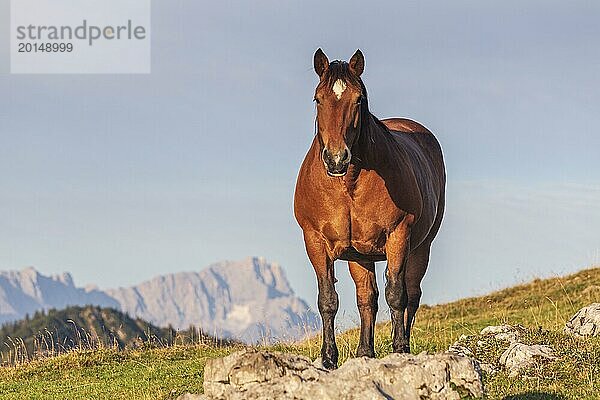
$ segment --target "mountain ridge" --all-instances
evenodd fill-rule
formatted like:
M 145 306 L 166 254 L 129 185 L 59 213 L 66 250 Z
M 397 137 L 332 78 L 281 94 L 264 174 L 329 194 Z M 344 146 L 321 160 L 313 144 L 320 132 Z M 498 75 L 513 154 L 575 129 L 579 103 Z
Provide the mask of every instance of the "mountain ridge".
M 276 263 L 270 263 L 261 257 L 251 257 L 240 261 L 226 261 L 212 264 L 198 271 L 184 271 L 156 276 L 132 286 L 101 290 L 92 285 L 77 287 L 70 273 L 56 274 L 46 276 L 31 267 L 18 271 L 0 271 L 0 323 L 15 321 L 38 310 L 59 309 L 74 305 L 94 305 L 114 308 L 135 317 L 146 320 L 158 326 L 170 325 L 177 329 L 185 329 L 192 325 L 199 327 L 216 337 L 233 338 L 247 342 L 299 339 L 319 328 L 319 319 L 303 299 L 296 296 L 287 279 L 283 268 Z

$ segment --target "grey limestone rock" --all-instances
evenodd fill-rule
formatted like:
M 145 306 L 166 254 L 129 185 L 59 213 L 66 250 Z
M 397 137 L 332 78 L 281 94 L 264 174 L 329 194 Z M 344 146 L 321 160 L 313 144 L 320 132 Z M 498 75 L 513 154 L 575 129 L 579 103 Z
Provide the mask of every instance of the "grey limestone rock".
M 600 303 L 594 303 L 577 311 L 569 321 L 565 324 L 564 332 L 571 335 L 579 337 L 591 337 L 600 335 Z
M 289 354 L 248 349 L 237 352 L 223 358 L 208 361 L 205 369 L 204 386 L 206 399 L 262 399 L 266 398 L 289 399 L 329 399 L 333 400 L 348 399 L 459 399 L 465 395 L 476 397 L 483 397 L 483 387 L 480 371 L 477 362 L 469 358 L 448 353 L 429 355 L 392 354 L 381 359 L 359 358 L 349 360 L 336 371 L 327 371 L 314 365 L 309 358 Z
M 511 377 L 516 377 L 524 370 L 534 365 L 539 360 L 551 360 L 555 359 L 553 350 L 550 346 L 535 344 L 537 345 L 528 345 L 516 342 L 511 344 L 505 352 L 500 356 L 500 364 L 505 366 Z
M 518 340 L 520 335 L 518 330 L 514 327 L 510 325 L 501 325 L 499 326 L 490 326 L 486 327 L 481 330 L 480 334 L 484 336 L 492 336 L 496 339 L 501 341 L 505 341 L 510 343 L 514 343 Z

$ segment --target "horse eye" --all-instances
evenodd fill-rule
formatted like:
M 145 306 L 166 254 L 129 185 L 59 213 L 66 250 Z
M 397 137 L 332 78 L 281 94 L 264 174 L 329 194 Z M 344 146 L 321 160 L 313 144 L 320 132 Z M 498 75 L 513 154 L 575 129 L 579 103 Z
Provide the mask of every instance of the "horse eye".
M 320 103 L 319 99 L 315 98 L 313 100 L 316 104 L 320 104 Z

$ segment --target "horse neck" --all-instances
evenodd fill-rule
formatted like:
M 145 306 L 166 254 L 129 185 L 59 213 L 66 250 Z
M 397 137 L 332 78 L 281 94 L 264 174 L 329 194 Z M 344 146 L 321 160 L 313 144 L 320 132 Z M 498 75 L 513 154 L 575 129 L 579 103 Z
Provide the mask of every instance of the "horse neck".
M 361 112 L 360 132 L 356 142 L 352 149 L 352 154 L 356 156 L 358 166 L 371 169 L 378 153 L 378 148 L 388 135 L 387 128 L 368 110 L 368 104 L 366 104 Z

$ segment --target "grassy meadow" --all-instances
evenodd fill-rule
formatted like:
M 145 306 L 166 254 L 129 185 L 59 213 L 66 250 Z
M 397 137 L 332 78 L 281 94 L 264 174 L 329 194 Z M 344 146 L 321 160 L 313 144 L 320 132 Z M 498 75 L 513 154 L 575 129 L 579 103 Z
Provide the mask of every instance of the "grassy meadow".
M 431 307 L 423 305 L 418 312 L 411 345 L 413 353 L 445 351 L 460 335 L 474 335 L 487 325 L 518 324 L 525 328 L 521 342 L 548 344 L 555 349 L 556 360 L 535 366 L 520 378 L 511 378 L 503 371 L 490 375 L 483 375 L 488 399 L 600 399 L 600 338 L 577 339 L 561 334 L 564 323 L 581 307 L 600 300 L 600 267 L 583 271 L 566 277 L 538 280 L 483 296 Z M 186 392 L 202 392 L 202 370 L 208 359 L 225 355 L 242 348 L 238 345 L 221 347 L 205 341 L 192 345 L 179 345 L 120 351 L 116 349 L 76 350 L 62 355 L 31 360 L 16 365 L 0 367 L 0 399 L 173 399 Z M 315 358 L 319 355 L 320 341 L 318 337 L 292 345 L 280 344 L 267 349 L 293 352 Z M 358 340 L 357 330 L 351 330 L 337 335 L 341 363 L 352 356 Z M 391 352 L 390 325 L 384 322 L 376 327 L 376 351 L 379 358 Z M 485 347 L 474 354 L 482 361 L 496 363 L 504 348 L 499 345 Z

